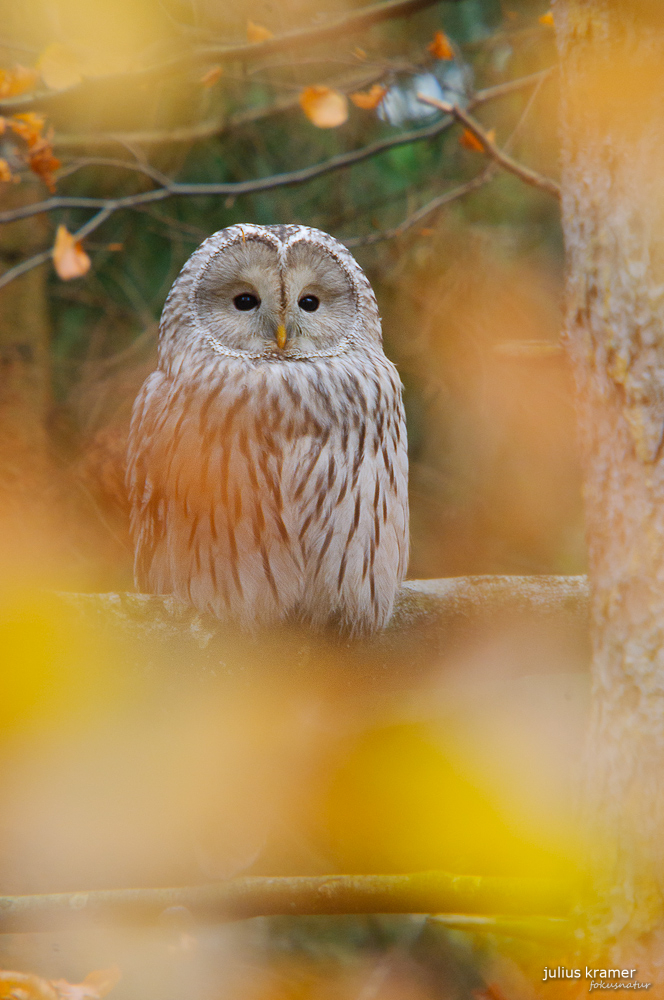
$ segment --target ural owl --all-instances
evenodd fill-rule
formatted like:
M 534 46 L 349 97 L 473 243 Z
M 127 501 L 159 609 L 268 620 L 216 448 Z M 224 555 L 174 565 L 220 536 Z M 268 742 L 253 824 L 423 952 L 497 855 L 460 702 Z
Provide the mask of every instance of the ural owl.
M 345 247 L 324 232 L 302 226 L 235 225 L 208 238 L 185 264 L 166 301 L 160 325 L 159 366 L 145 381 L 134 405 L 128 450 L 128 480 L 137 587 L 151 593 L 172 594 L 201 610 L 251 629 L 291 620 L 319 627 L 328 623 L 353 634 L 378 630 L 388 622 L 408 561 L 407 439 L 400 381 L 394 365 L 384 356 L 377 303 L 366 276 Z

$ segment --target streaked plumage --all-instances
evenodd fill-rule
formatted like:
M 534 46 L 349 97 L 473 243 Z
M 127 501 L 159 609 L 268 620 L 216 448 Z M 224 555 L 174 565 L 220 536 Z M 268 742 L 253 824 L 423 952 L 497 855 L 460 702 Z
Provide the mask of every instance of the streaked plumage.
M 390 616 L 397 587 L 405 575 L 408 553 L 408 517 L 406 430 L 398 372 L 383 352 L 377 304 L 367 279 L 349 252 L 331 236 L 304 226 L 234 226 L 213 235 L 189 259 L 168 296 L 161 320 L 158 369 L 147 378 L 134 405 L 128 453 L 128 482 L 132 511 L 136 585 L 144 591 L 175 595 L 220 618 L 253 628 L 293 619 L 318 626 L 333 622 L 351 634 L 383 628 Z

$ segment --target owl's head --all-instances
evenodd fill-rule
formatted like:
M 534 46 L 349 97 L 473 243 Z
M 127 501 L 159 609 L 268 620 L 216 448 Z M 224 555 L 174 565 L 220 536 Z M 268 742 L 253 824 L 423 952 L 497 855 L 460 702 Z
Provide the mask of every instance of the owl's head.
M 162 314 L 160 350 L 175 355 L 192 346 L 207 344 L 210 349 L 226 355 L 275 360 L 335 356 L 362 341 L 381 342 L 380 322 L 375 299 L 367 278 L 348 250 L 325 232 L 301 226 L 234 225 L 209 237 L 188 261 L 171 290 Z

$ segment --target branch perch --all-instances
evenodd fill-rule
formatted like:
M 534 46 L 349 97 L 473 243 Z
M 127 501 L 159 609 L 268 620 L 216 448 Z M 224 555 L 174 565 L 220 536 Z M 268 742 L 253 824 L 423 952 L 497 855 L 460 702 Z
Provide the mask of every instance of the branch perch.
M 556 880 L 455 875 L 438 871 L 396 875 L 348 875 L 280 877 L 249 876 L 206 885 L 174 888 L 105 890 L 41 895 L 0 897 L 0 933 L 30 932 L 101 923 L 145 924 L 155 922 L 163 912 L 173 907 L 184 907 L 200 922 L 213 922 L 276 915 L 404 913 L 427 913 L 533 915 L 559 917 L 568 913 L 574 901 L 572 886 Z

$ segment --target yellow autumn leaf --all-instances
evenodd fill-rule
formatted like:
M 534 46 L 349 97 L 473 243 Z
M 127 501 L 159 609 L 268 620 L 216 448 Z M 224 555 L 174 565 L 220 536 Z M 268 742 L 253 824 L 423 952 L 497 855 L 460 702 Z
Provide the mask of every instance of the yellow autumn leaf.
M 437 59 L 442 60 L 453 60 L 455 55 L 449 39 L 443 31 L 437 30 L 432 41 L 427 47 L 428 51 Z
M 85 275 L 90 268 L 91 262 L 81 245 L 67 229 L 64 224 L 59 224 L 53 249 L 53 259 L 56 272 L 61 279 L 66 281 Z
M 348 102 L 345 95 L 324 85 L 315 85 L 306 88 L 300 93 L 299 102 L 305 114 L 313 124 L 320 128 L 331 128 L 338 127 L 348 119 Z
M 248 19 L 246 32 L 248 42 L 253 44 L 263 42 L 273 37 L 273 32 L 263 26 Z
M 83 65 L 78 55 L 72 50 L 63 44 L 56 42 L 46 47 L 38 59 L 37 67 L 46 86 L 54 90 L 64 90 L 80 82 L 83 77 Z
M 538 19 L 540 24 L 553 27 L 554 25 L 554 20 L 553 15 L 551 11 L 550 11 L 542 15 Z
M 34 69 L 27 68 L 17 64 L 12 69 L 8 70 L 0 69 L 0 97 L 10 97 L 20 95 L 34 88 L 39 78 L 39 73 Z
M 376 108 L 381 102 L 387 91 L 387 88 L 378 84 L 374 84 L 368 91 L 362 92 L 357 92 L 350 95 L 350 98 L 354 105 L 362 109 L 371 110 Z
M 199 80 L 202 86 L 209 88 L 215 84 L 223 74 L 223 68 L 219 65 L 210 68 Z

